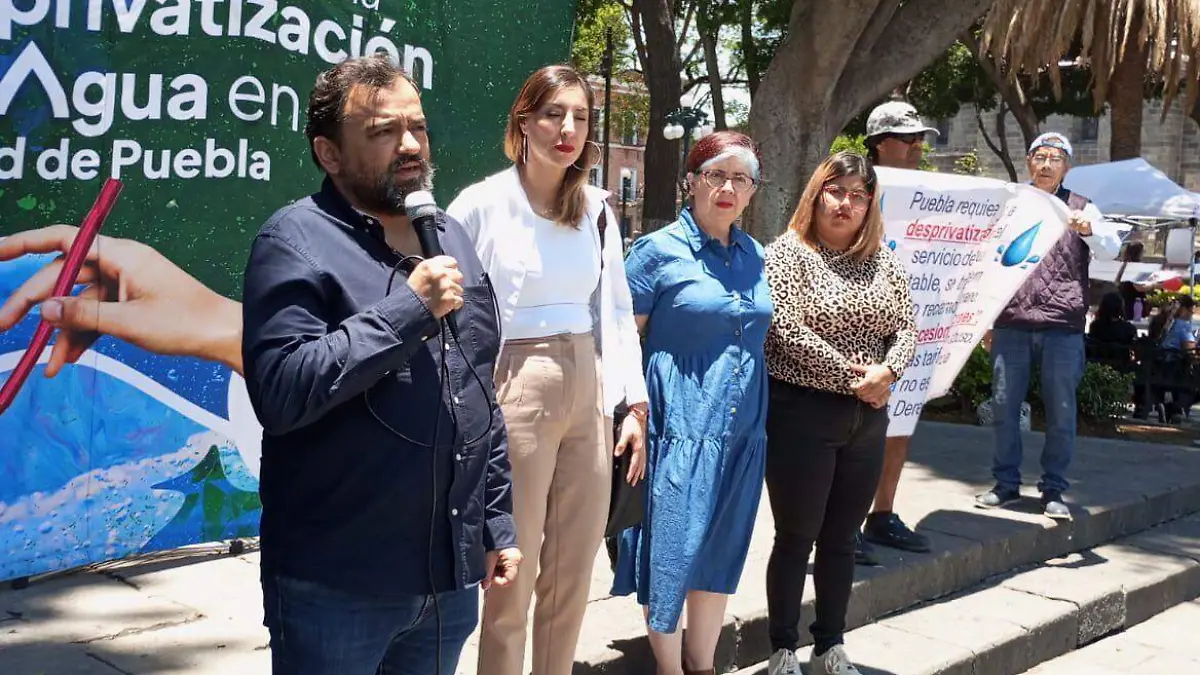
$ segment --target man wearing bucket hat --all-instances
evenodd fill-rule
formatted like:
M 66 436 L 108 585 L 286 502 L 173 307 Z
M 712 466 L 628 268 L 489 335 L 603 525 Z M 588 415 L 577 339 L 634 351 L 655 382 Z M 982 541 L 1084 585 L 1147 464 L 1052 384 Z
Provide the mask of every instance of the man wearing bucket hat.
M 1054 519 L 1070 519 L 1070 512 L 1062 498 L 1069 485 L 1064 476 L 1073 456 L 1076 428 L 1076 390 L 1085 368 L 1084 329 L 1089 300 L 1089 265 L 1093 254 L 1099 259 L 1115 259 L 1122 245 L 1114 227 L 1105 223 L 1099 210 L 1089 199 L 1062 186 L 1073 156 L 1072 145 L 1063 133 L 1044 133 L 1031 144 L 1027 159 L 1032 185 L 1066 202 L 1071 211 L 1067 230 L 1050 249 L 998 317 L 984 342 L 993 357 L 993 391 L 995 452 L 992 466 L 996 486 L 975 498 L 978 508 L 997 508 L 1020 499 L 1022 448 L 1020 416 L 1034 363 L 1040 361 L 1042 394 L 1045 404 L 1047 427 L 1041 461 L 1043 475 L 1038 485 L 1044 515 Z
M 923 146 L 927 133 L 939 134 L 936 129 L 925 124 L 920 118 L 916 109 L 908 103 L 901 101 L 889 101 L 874 108 L 868 118 L 866 144 L 870 161 L 879 166 L 917 170 L 923 155 Z
M 911 552 L 927 552 L 931 549 L 927 538 L 911 530 L 893 510 L 895 497 L 908 452 L 910 436 L 887 436 L 885 444 L 885 459 L 872 510 L 865 521 L 863 531 L 856 538 L 855 560 L 858 564 L 872 566 L 878 563 L 872 556 L 871 543 Z M 919 168 L 927 133 L 938 134 L 937 129 L 924 124 L 914 106 L 902 101 L 889 101 L 874 108 L 868 118 L 866 144 L 870 161 L 879 166 L 915 170 Z

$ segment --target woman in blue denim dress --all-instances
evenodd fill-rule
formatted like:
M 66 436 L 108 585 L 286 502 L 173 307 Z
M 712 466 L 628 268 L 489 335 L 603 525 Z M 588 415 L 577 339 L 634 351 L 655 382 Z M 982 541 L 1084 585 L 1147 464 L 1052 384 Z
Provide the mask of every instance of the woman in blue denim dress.
M 687 158 L 689 202 L 675 223 L 637 240 L 625 261 L 636 319 L 645 337 L 644 354 L 650 403 L 649 420 L 648 490 L 644 522 L 621 535 L 613 594 L 635 594 L 646 612 L 649 637 L 661 675 L 711 674 L 728 596 L 735 592 L 745 562 L 762 489 L 765 466 L 765 401 L 764 344 L 773 309 L 764 271 L 762 246 L 734 224 L 755 192 L 759 179 L 759 160 L 752 140 L 736 132 L 719 132 L 699 140 Z M 680 623 L 686 600 L 688 640 L 684 645 Z

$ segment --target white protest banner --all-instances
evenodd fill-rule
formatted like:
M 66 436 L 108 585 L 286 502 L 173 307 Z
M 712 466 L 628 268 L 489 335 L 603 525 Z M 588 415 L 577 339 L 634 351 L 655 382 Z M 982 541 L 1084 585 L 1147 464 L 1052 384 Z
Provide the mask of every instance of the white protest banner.
M 945 394 L 980 339 L 1048 250 L 1065 231 L 1069 210 L 1060 200 L 1029 185 L 1009 183 L 993 179 L 879 167 L 886 243 L 908 268 L 917 329 L 917 351 L 901 380 L 895 384 L 889 404 L 889 436 L 911 436 L 925 401 Z

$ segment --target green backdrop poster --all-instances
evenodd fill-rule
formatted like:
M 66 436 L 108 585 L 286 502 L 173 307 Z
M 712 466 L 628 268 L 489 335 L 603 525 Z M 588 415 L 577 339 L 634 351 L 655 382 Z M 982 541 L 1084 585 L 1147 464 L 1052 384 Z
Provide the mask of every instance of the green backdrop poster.
M 436 196 L 444 206 L 466 185 L 504 166 L 500 140 L 507 111 L 524 78 L 538 67 L 567 57 L 575 4 L 569 0 L 83 0 L 0 0 L 0 236 L 39 230 L 53 223 L 78 224 L 107 176 L 122 179 L 125 188 L 102 233 L 117 240 L 100 249 L 96 288 L 143 289 L 158 296 L 159 322 L 176 330 L 206 325 L 205 305 L 188 302 L 203 288 L 236 300 L 250 240 L 272 211 L 317 189 L 322 175 L 311 162 L 303 132 L 307 96 L 317 72 L 349 56 L 384 51 L 409 70 L 421 86 L 437 173 Z M 13 403 L 0 417 L 0 580 L 185 544 L 257 533 L 258 430 L 238 373 L 227 365 L 102 335 L 74 364 L 49 379 L 44 374 L 49 348 Z M 48 251 L 0 258 L 0 369 L 2 383 L 27 348 L 40 318 L 39 306 L 20 302 L 57 257 Z

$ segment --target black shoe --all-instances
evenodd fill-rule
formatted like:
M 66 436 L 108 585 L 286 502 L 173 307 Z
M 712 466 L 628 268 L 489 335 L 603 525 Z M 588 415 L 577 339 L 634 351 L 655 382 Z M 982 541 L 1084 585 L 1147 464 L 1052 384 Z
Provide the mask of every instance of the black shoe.
M 1070 520 L 1071 516 L 1070 511 L 1066 504 L 1063 502 L 1061 492 L 1049 490 L 1042 493 L 1041 503 L 1043 507 L 1044 515 L 1052 519 L 1059 520 Z
M 1006 489 L 996 486 L 991 490 L 975 497 L 975 505 L 980 508 L 990 509 L 1002 507 L 1020 500 L 1020 495 L 1019 490 L 1012 490 Z
M 872 567 L 879 566 L 878 561 L 872 556 L 873 548 L 863 538 L 861 532 L 855 532 L 855 561 L 856 565 Z
M 876 512 L 868 515 L 864 527 L 863 537 L 871 543 L 910 552 L 925 553 L 930 551 L 929 541 L 926 537 L 913 531 L 894 512 Z

